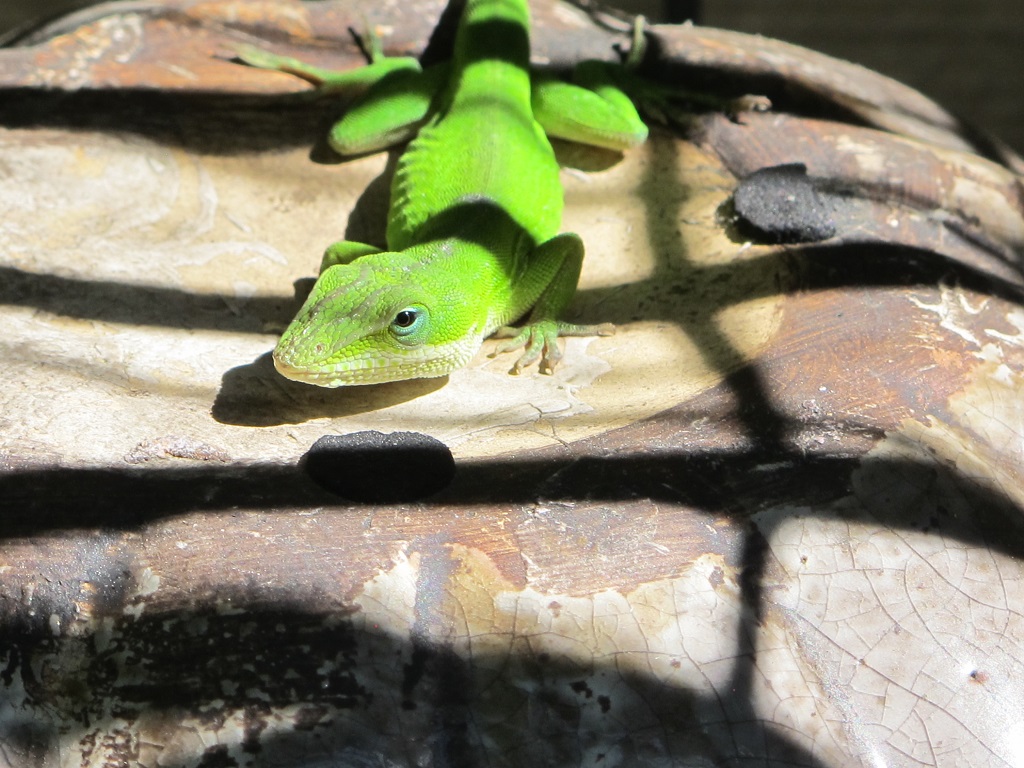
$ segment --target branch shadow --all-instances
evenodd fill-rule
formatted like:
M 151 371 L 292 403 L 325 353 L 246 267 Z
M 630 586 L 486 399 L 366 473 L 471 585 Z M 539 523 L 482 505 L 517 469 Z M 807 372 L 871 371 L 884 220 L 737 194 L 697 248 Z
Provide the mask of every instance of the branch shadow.
M 574 306 L 582 323 L 611 322 L 621 324 L 640 319 L 664 320 L 680 325 L 704 353 L 709 366 L 730 376 L 757 377 L 756 369 L 741 370 L 743 359 L 714 324 L 703 320 L 724 308 L 707 302 L 723 292 L 693 289 L 729 281 L 743 284 L 747 299 L 793 290 L 815 290 L 814 279 L 825 285 L 918 285 L 953 280 L 987 295 L 1020 301 L 1019 263 L 1008 263 L 1000 245 L 978 242 L 970 221 L 935 221 L 935 235 L 940 241 L 956 233 L 987 256 L 969 265 L 947 256 L 873 241 L 868 255 L 850 238 L 788 249 L 786 254 L 698 270 L 684 258 L 670 259 L 671 244 L 663 248 L 661 266 L 651 278 L 610 288 L 580 292 Z M 48 93 L 25 90 L 0 94 L 0 123 L 12 126 L 52 124 L 84 130 L 133 131 L 162 143 L 208 153 L 237 154 L 269 151 L 297 145 L 320 147 L 334 117 L 321 100 L 302 95 L 293 98 L 128 92 Z M 287 326 L 306 292 L 307 281 L 300 281 L 293 297 L 257 297 L 247 301 L 241 311 L 218 295 L 37 274 L 0 266 L 0 304 L 36 308 L 62 317 L 189 330 L 211 330 L 253 334 Z M 371 393 L 325 395 L 310 386 L 281 384 L 263 357 L 225 373 L 213 409 L 214 419 L 244 427 L 296 423 L 328 415 L 343 416 L 414 399 L 433 389 L 431 385 L 386 386 Z M 397 154 L 393 154 L 388 169 L 361 196 L 344 235 L 350 239 L 379 244 L 383 230 L 382 188 L 388 184 Z M 811 280 L 800 286 L 779 286 L 769 277 L 777 259 L 799 259 L 812 267 Z M 664 316 L 655 311 L 650 298 L 670 290 L 702 295 L 702 306 Z M 641 193 L 650 205 L 649 228 L 657 217 L 654 200 L 667 191 L 681 194 L 684 184 L 664 177 L 648 179 Z M 750 381 L 751 413 L 764 412 L 756 400 L 760 384 Z M 848 199 L 871 198 L 872 190 L 848 191 Z M 671 143 L 660 141 L 657 152 L 671 155 Z M 671 157 L 664 157 L 658 166 L 675 167 Z M 763 431 L 774 429 L 770 419 L 761 424 Z
M 422 764 L 423 754 L 446 766 L 581 764 L 587 756 L 616 754 L 632 765 L 703 758 L 716 765 L 825 766 L 824 762 L 755 711 L 752 701 L 763 574 L 772 528 L 750 528 L 741 556 L 744 609 L 730 675 L 673 681 L 671 660 L 654 652 L 644 664 L 622 665 L 613 657 L 583 659 L 545 646 L 543 639 L 512 635 L 505 642 L 457 647 L 412 624 L 409 635 L 390 634 L 336 595 L 310 593 L 301 583 L 225 588 L 173 610 L 148 605 L 117 556 L 106 559 L 106 572 L 90 573 L 90 580 L 106 585 L 92 609 L 92 631 L 53 633 L 53 620 L 72 621 L 77 590 L 54 579 L 38 587 L 30 610 L 7 610 L 0 628 L 0 680 L 9 694 L 23 690 L 25 719 L 5 725 L 4 745 L 20 754 L 45 754 L 57 737 L 69 752 L 77 741 L 139 721 L 169 736 L 187 713 L 199 713 L 198 726 L 245 734 L 237 749 L 268 764 L 307 765 L 314 758 L 359 764 L 380 755 L 397 764 Z M 606 503 L 645 497 L 703 514 L 747 514 L 758 507 L 815 505 L 840 519 L 844 508 L 826 502 L 850 492 L 849 479 L 859 460 L 826 455 L 808 458 L 766 483 L 756 467 L 785 458 L 761 453 L 698 453 L 681 448 L 666 456 L 613 455 L 471 462 L 460 466 L 460 478 L 435 504 L 442 509 L 465 510 L 486 502 L 513 508 L 530 500 Z M 49 470 L 2 478 L 5 538 L 141 530 L 161 517 L 197 511 L 228 515 L 242 509 L 324 506 L 330 500 L 295 468 L 259 466 L 182 471 Z M 878 460 L 873 471 L 905 480 L 931 497 L 932 503 L 900 507 L 883 498 L 878 505 L 886 525 L 937 533 L 1024 559 L 1024 518 L 1014 503 L 997 492 L 929 462 Z M 221 742 L 189 756 L 184 764 L 215 765 L 233 747 Z M 942 515 L 941 508 L 956 494 L 976 515 Z M 334 506 L 328 514 L 364 516 L 366 508 Z M 280 728 L 280 711 L 290 711 L 296 729 Z M 238 732 L 224 726 L 232 718 L 245 724 Z
M 641 498 L 711 516 L 725 513 L 742 520 L 760 509 L 782 506 L 820 506 L 851 495 L 851 477 L 865 465 L 863 455 L 816 454 L 761 439 L 758 448 L 747 444 L 734 449 L 689 448 L 682 442 L 654 454 L 624 448 L 610 452 L 592 441 L 581 441 L 571 449 L 538 452 L 530 457 L 459 460 L 453 484 L 420 504 L 433 511 L 463 510 L 484 505 L 505 509 L 546 502 L 614 504 Z M 256 463 L 244 465 L 209 462 L 197 467 L 25 468 L 0 473 L 0 506 L 4 521 L 0 540 L 32 539 L 73 531 L 105 531 L 109 533 L 140 531 L 162 520 L 193 513 L 228 514 L 240 509 L 288 516 L 302 508 L 324 508 L 337 515 L 360 515 L 379 506 L 345 502 L 317 486 L 301 464 Z M 874 460 L 891 477 L 920 478 L 912 484 L 919 488 L 954 487 L 980 509 L 976 519 L 947 522 L 946 535 L 1024 560 L 1024 538 L 1006 535 L 1024 527 L 1014 502 L 1001 493 L 940 464 L 908 460 Z M 917 513 L 892 509 L 884 521 L 896 528 L 920 530 L 935 523 Z M 382 483 L 393 469 L 385 455 L 378 462 Z M 814 434 L 819 425 L 806 423 L 801 427 Z M 787 424 L 778 431 L 793 434 L 793 425 Z
M 539 702 L 563 718 L 539 733 L 515 733 L 515 723 L 486 724 L 472 711 L 483 670 L 508 667 L 507 658 L 464 658 L 447 647 L 328 622 L 323 614 L 301 610 L 301 597 L 270 606 L 249 600 L 244 617 L 198 611 L 150 615 L 123 624 L 124 640 L 110 651 L 144 647 L 150 660 L 136 683 L 106 690 L 118 718 L 146 711 L 199 710 L 215 700 L 250 712 L 258 735 L 271 707 L 295 705 L 307 711 L 309 727 L 354 753 L 380 751 L 380 734 L 394 734 L 401 750 L 414 750 L 400 735 L 419 731 L 405 719 L 426 719 L 426 748 L 438 764 L 475 765 L 486 761 L 482 745 L 497 733 L 523 750 L 518 764 L 535 764 L 545 743 L 559 760 L 580 762 L 578 724 L 582 717 L 616 718 L 618 723 L 648 723 L 694 750 L 670 756 L 676 760 L 700 755 L 722 764 L 741 764 L 747 754 L 780 764 L 815 766 L 823 763 L 761 720 L 753 708 L 754 643 L 764 608 L 763 581 L 772 529 L 751 527 L 741 557 L 744 612 L 737 635 L 744 639 L 725 698 L 673 687 L 652 676 L 626 674 L 629 704 L 603 703 L 589 681 L 602 677 L 601 665 L 582 670 L 568 660 L 524 656 L 501 705 L 517 712 Z M 709 452 L 668 446 L 658 454 L 580 455 L 585 443 L 567 453 L 460 463 L 455 483 L 432 503 L 451 510 L 479 504 L 515 505 L 544 499 L 613 503 L 643 497 L 709 514 L 725 510 L 740 518 L 768 505 L 824 503 L 847 495 L 863 457 L 807 454 L 794 448 L 797 426 L 775 406 L 758 366 L 749 365 L 713 320 L 724 305 L 705 305 L 700 311 L 657 318 L 676 322 L 714 369 L 723 373 L 747 442 L 740 452 Z M 300 507 L 327 506 L 336 514 L 352 514 L 358 507 L 336 507 L 336 499 L 311 483 L 299 466 L 226 466 L 183 469 L 42 469 L 10 471 L 0 475 L 0 505 L 5 511 L 2 539 L 31 538 L 70 532 L 142 530 L 155 520 L 191 512 L 227 513 L 240 507 L 288 513 Z M 285 299 L 254 300 L 255 319 L 232 316 L 216 296 L 67 279 L 4 268 L 0 273 L 0 302 L 71 316 L 127 323 L 256 332 L 265 320 L 288 322 L 290 309 Z M 874 257 L 838 269 L 827 266 L 856 246 L 815 245 L 789 252 L 825 264 L 802 287 L 932 285 L 950 275 L 982 293 L 1020 302 L 1020 287 L 974 267 L 901 246 L 873 247 Z M 898 528 L 941 528 L 944 534 L 1024 560 L 1024 538 L 1021 511 L 1010 498 L 956 473 L 923 463 L 886 461 L 885 472 L 959 490 L 978 517 L 937 520 L 918 509 L 892 507 L 883 522 Z M 295 131 L 294 113 L 276 111 L 269 131 L 255 132 L 248 120 L 218 122 L 211 135 L 154 123 L 143 130 L 179 145 L 229 153 L 279 148 L 282 140 L 305 143 L 324 126 L 305 103 L 295 109 L 309 121 Z M 48 696 L 31 661 L 52 653 L 68 669 L 78 642 L 101 663 L 107 657 L 96 638 L 54 639 L 45 627 L 8 621 L 0 645 L 8 660 L 5 682 L 16 673 L 40 701 Z M 687 260 L 681 238 L 665 250 L 652 278 L 615 289 L 640 299 L 661 285 L 716 281 L 723 275 L 762 274 L 764 261 L 707 269 Z M 226 376 L 217 418 L 237 424 L 259 400 L 240 405 L 232 396 L 269 374 L 267 358 Z M 91 715 L 70 680 L 64 698 L 67 718 L 88 732 L 104 715 Z M 667 192 L 682 199 L 687 191 L 679 179 L 650 175 L 641 193 L 649 203 Z M 401 676 L 368 680 L 359 664 L 362 658 L 401 658 Z M 276 752 L 283 765 L 300 763 L 286 734 L 261 737 L 258 749 Z M 65 119 L 65 110 L 96 115 L 69 95 L 52 115 L 28 112 L 27 120 Z M 393 402 L 417 396 L 443 381 L 392 388 Z M 275 659 L 266 676 L 245 669 L 253 656 Z M 79 127 L 120 130 L 116 120 L 100 117 Z M 29 729 L 21 745 L 29 753 L 39 749 L 39 731 Z M 215 670 L 231 670 L 235 689 L 227 695 Z M 301 417 L 292 414 L 271 411 L 259 425 Z M 198 618 L 210 631 L 174 634 Z M 628 758 L 642 759 L 637 743 L 618 744 Z M 785 467 L 768 480 L 757 468 L 767 463 Z M 580 296 L 585 307 L 602 299 L 599 290 Z M 223 108 L 261 111 L 247 99 Z M 210 651 L 207 636 L 232 639 Z M 762 282 L 760 295 L 774 295 L 780 287 Z M 285 399 L 306 398 L 305 388 L 284 393 Z M 388 720 L 371 708 L 386 701 Z M 648 208 L 648 230 L 658 213 L 653 203 Z M 245 693 L 255 688 L 268 694 L 265 700 Z M 213 108 L 199 100 L 195 113 Z M 625 323 L 632 316 L 603 318 Z
M 18 755 L 44 754 L 55 749 L 72 754 L 84 746 L 112 761 L 136 762 L 140 746 L 127 739 L 96 743 L 96 734 L 119 732 L 144 718 L 146 729 L 196 745 L 192 754 L 177 745 L 177 765 L 238 765 L 234 758 L 278 766 L 337 765 L 579 765 L 615 756 L 634 766 L 653 760 L 709 760 L 716 765 L 741 765 L 752 759 L 790 766 L 825 766 L 785 732 L 761 720 L 742 719 L 726 689 L 696 692 L 655 675 L 623 669 L 614 659 L 585 661 L 519 642 L 469 656 L 450 646 L 399 636 L 363 624 L 357 615 L 342 620 L 308 602 L 306 607 L 270 599 L 227 614 L 211 609 L 143 612 L 136 620 L 112 616 L 105 639 L 89 634 L 56 638 L 46 632 L 0 637 L 0 658 L 7 658 L 4 680 L 20 679 L 28 703 L 23 710 L 38 717 L 8 724 L 3 735 L 6 749 Z M 188 730 L 244 734 L 239 744 L 181 739 L 181 712 L 200 713 Z M 38 672 L 47 669 L 66 670 L 59 681 Z M 649 666 L 668 667 L 667 660 L 653 653 Z M 294 728 L 281 727 L 281 711 L 289 712 Z M 92 660 L 91 670 L 75 663 L 82 657 Z

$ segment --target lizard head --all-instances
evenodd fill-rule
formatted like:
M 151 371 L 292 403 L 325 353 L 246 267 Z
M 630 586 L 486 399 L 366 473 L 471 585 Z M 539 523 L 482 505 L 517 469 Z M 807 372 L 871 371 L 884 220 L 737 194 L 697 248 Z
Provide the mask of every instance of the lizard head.
M 466 364 L 482 343 L 483 329 L 463 301 L 419 287 L 399 253 L 378 254 L 392 259 L 390 264 L 367 264 L 365 258 L 349 264 L 331 266 L 320 275 L 302 308 L 283 334 L 273 353 L 275 368 L 287 378 L 326 387 L 380 383 L 415 378 L 443 376 Z

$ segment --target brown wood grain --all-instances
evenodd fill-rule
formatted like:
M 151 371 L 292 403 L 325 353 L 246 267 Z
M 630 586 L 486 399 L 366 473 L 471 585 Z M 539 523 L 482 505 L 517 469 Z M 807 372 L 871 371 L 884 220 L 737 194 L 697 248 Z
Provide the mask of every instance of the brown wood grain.
M 0 305 L 6 365 L 0 424 L 0 727 L 4 758 L 13 765 L 373 765 L 665 765 L 665 761 L 821 765 L 911 762 L 917 731 L 881 727 L 896 707 L 910 724 L 938 717 L 955 733 L 963 764 L 1012 759 L 999 735 L 1012 725 L 1002 702 L 1018 700 L 1024 493 L 1024 316 L 1020 307 L 1024 211 L 1018 158 L 992 151 L 927 98 L 872 72 L 776 41 L 705 29 L 654 29 L 653 74 L 720 99 L 767 94 L 772 111 L 734 113 L 692 104 L 625 158 L 595 157 L 563 147 L 568 217 L 588 245 L 588 270 L 575 311 L 620 325 L 618 336 L 568 351 L 563 378 L 510 378 L 485 358 L 449 380 L 331 392 L 283 382 L 265 354 L 294 309 L 292 281 L 308 276 L 318 248 L 349 226 L 378 230 L 390 166 L 380 157 L 340 162 L 317 147 L 335 105 L 294 96 L 304 85 L 218 56 L 233 41 L 254 40 L 344 68 L 362 62 L 345 29 L 357 19 L 355 3 L 176 1 L 135 13 L 92 17 L 32 46 L 0 51 L 3 199 Z M 370 428 L 441 434 L 456 454 L 456 479 L 439 494 L 398 504 L 354 504 L 314 484 L 300 458 L 315 436 Z M 835 233 L 820 242 L 767 242 L 744 233 L 731 194 L 754 171 L 797 162 L 830 203 Z M 559 6 L 536 7 L 538 56 L 576 57 L 622 38 Z M 422 51 L 436 16 L 375 6 L 391 50 Z M 398 459 L 384 456 L 381 477 L 404 471 Z M 458 409 L 482 397 L 483 414 Z

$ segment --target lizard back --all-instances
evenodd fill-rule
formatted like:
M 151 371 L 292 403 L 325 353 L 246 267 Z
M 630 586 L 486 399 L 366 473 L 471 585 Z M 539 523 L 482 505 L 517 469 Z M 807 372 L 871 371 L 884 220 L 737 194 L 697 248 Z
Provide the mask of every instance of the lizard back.
M 532 114 L 529 65 L 529 16 L 525 0 L 467 0 L 458 28 L 449 80 L 428 121 L 399 160 L 392 188 L 387 237 L 389 248 L 399 251 L 418 242 L 417 235 L 424 224 L 439 214 L 467 200 L 491 200 L 507 212 L 538 244 L 557 234 L 561 223 L 563 196 L 558 167 L 550 143 Z

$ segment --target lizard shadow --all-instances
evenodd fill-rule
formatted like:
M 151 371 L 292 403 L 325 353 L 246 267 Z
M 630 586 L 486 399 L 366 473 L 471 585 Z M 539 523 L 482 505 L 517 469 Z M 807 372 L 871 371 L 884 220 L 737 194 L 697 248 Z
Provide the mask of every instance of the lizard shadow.
M 738 351 L 708 317 L 713 312 L 705 312 L 702 318 L 681 318 L 673 314 L 672 319 L 681 323 L 686 332 L 699 340 L 698 348 L 705 350 L 715 368 L 727 374 L 723 386 L 734 394 L 738 404 L 737 411 L 748 433 L 760 446 L 770 448 L 779 459 L 799 459 L 787 441 L 793 425 L 774 405 L 768 395 L 770 389 L 757 367 L 746 365 Z M 744 567 L 743 591 L 745 604 L 750 607 L 750 615 L 742 617 L 742 636 L 756 637 L 764 599 L 762 594 L 767 552 L 765 542 L 770 535 L 770 528 L 750 532 L 742 559 Z M 747 717 L 732 719 L 755 724 L 750 727 L 756 738 L 759 723 L 751 714 L 750 675 L 754 672 L 753 661 L 743 658 L 731 693 L 736 709 Z M 671 697 L 671 706 L 666 708 L 678 720 L 687 719 L 692 710 L 693 693 L 683 691 Z M 445 661 L 442 653 L 438 677 L 457 683 L 465 679 L 465 672 L 458 659 Z M 629 472 L 622 477 L 640 477 L 643 471 L 649 472 L 656 464 L 650 457 L 635 457 Z M 596 493 L 592 483 L 567 484 L 569 498 L 593 498 Z M 460 732 L 450 710 L 442 710 L 440 721 L 451 726 L 448 739 L 458 740 Z M 1008 547 L 1014 556 L 1020 557 L 1020 547 L 1006 536 L 1002 543 L 995 538 L 994 545 Z M 687 475 L 680 466 L 664 466 L 667 475 L 676 481 Z M 457 711 L 463 702 L 450 690 L 441 698 Z M 655 687 L 644 688 L 648 698 L 656 694 L 667 695 L 663 682 L 655 681 Z M 769 734 L 761 736 L 764 751 L 771 756 L 776 742 Z M 622 479 L 607 475 L 604 480 L 622 490 L 625 486 Z M 859 284 L 859 278 L 846 275 L 834 280 L 843 284 Z M 817 764 L 812 756 L 800 753 L 800 764 Z M 660 265 L 659 277 L 665 277 L 671 265 L 666 262 Z M 901 521 L 897 514 L 890 513 L 887 522 L 899 525 Z M 985 509 L 985 497 L 980 495 L 975 501 L 979 509 Z M 271 625 L 282 623 L 279 616 L 268 613 Z M 270 645 L 270 639 L 257 634 L 261 647 Z M 186 700 L 201 699 L 205 696 L 185 693 Z M 691 276 L 702 274 L 697 266 L 690 266 Z M 891 463 L 894 474 L 902 474 L 901 466 Z M 645 287 L 639 283 L 633 290 L 642 295 Z M 165 682 L 161 689 L 166 692 L 176 690 Z M 265 368 L 268 361 L 264 356 L 256 364 Z M 230 662 L 233 669 L 243 666 L 233 658 Z M 162 701 L 154 694 L 149 704 Z M 656 181 L 659 187 L 665 183 L 663 178 Z M 409 659 L 416 649 L 408 649 Z M 648 191 L 654 192 L 653 179 Z M 928 280 L 927 274 L 916 279 Z M 653 485 L 646 493 L 654 494 Z M 763 290 L 777 290 L 773 285 Z M 723 492 L 716 488 L 716 496 Z M 507 462 L 501 469 L 507 471 Z
M 665 315 L 695 337 L 711 365 L 724 374 L 722 388 L 733 400 L 735 413 L 753 446 L 733 456 L 700 455 L 689 446 L 676 456 L 664 449 L 651 456 L 635 450 L 642 442 L 642 431 L 624 441 L 619 450 L 594 459 L 566 459 L 567 465 L 540 457 L 525 468 L 510 458 L 464 467 L 445 500 L 454 505 L 485 501 L 526 502 L 541 482 L 544 498 L 564 499 L 578 506 L 582 516 L 593 517 L 583 502 L 603 499 L 624 505 L 638 496 L 683 505 L 681 514 L 720 509 L 725 502 L 730 516 L 741 520 L 770 501 L 808 506 L 819 500 L 812 492 L 843 493 L 857 459 L 806 456 L 793 448 L 793 422 L 773 405 L 762 371 L 747 362 L 713 320 L 719 305 L 712 302 L 695 315 Z M 602 666 L 582 674 L 570 664 L 561 670 L 548 659 L 524 657 L 518 663 L 543 670 L 540 689 L 531 674 L 517 674 L 506 681 L 514 687 L 539 689 L 543 698 L 575 711 L 590 701 L 632 722 L 656 712 L 655 728 L 671 737 L 689 733 L 724 763 L 739 762 L 727 745 L 744 744 L 743 750 L 777 762 L 821 766 L 820 761 L 767 725 L 755 709 L 757 661 L 754 651 L 768 608 L 765 581 L 771 557 L 769 543 L 779 522 L 750 523 L 738 560 L 743 611 L 729 632 L 742 639 L 724 695 L 702 695 L 696 687 L 672 686 L 653 676 L 627 675 L 625 683 L 649 708 L 623 705 L 618 697 L 603 702 L 590 678 L 602 676 Z M 198 482 L 189 472 L 65 474 L 63 482 L 75 489 L 74 499 L 44 477 L 25 477 L 26 497 L 51 513 L 7 522 L 10 533 L 38 532 L 50 524 L 65 530 L 69 524 L 132 527 L 180 510 L 228 510 L 248 506 L 263 508 L 330 504 L 329 498 L 309 489 L 295 470 L 276 467 L 201 469 Z M 472 746 L 464 740 L 466 716 L 474 702 L 464 697 L 476 666 L 440 647 L 406 644 L 398 652 L 408 660 L 409 704 L 434 713 L 439 739 L 472 757 Z M 983 489 L 973 489 L 960 507 L 987 511 L 982 525 L 974 526 L 967 515 L 943 517 L 940 503 L 931 504 L 920 519 L 909 508 L 880 503 L 877 517 L 892 528 L 921 529 L 931 524 L 947 536 L 1022 558 L 1020 536 L 1004 534 L 1016 508 Z M 876 269 L 886 256 L 841 264 L 842 269 L 827 271 L 846 250 L 809 245 L 805 252 L 823 262 L 818 285 L 898 285 L 931 283 L 951 266 L 927 253 L 908 266 L 904 251 L 893 251 L 891 270 Z M 654 250 L 663 257 L 652 279 L 628 287 L 638 299 L 661 282 L 693 281 L 699 286 L 725 272 L 688 261 L 682 241 L 672 243 L 671 235 Z M 150 711 L 172 711 L 175 705 L 200 707 L 219 691 L 168 686 L 161 677 L 124 693 L 139 697 L 131 704 Z M 313 706 L 343 706 L 354 718 L 338 718 L 318 730 L 344 743 L 366 728 L 359 716 L 360 696 L 338 694 L 351 682 L 343 675 L 331 679 L 324 694 L 307 693 Z M 256 605 L 243 632 L 229 617 L 213 623 L 223 636 L 250 636 L 258 651 L 278 647 L 269 626 L 307 627 L 301 615 L 261 612 Z M 953 471 L 936 472 L 933 466 L 880 460 L 883 474 L 942 492 Z M 184 644 L 149 669 L 183 670 L 194 658 L 209 661 L 209 652 Z M 282 389 L 282 407 L 289 397 L 332 396 L 327 391 L 297 386 Z M 245 674 L 243 662 L 229 654 L 214 662 L 236 674 Z M 756 471 L 767 462 L 788 467 L 773 476 L 773 488 Z M 402 703 L 404 691 L 374 680 L 369 685 Z M 420 697 L 432 679 L 456 681 L 457 685 Z M 658 176 L 647 189 L 653 202 L 666 190 L 666 178 Z M 732 271 L 758 276 L 767 261 L 758 267 L 730 264 Z M 275 376 L 265 356 L 257 361 L 261 380 Z M 268 748 L 288 749 L 288 736 L 268 737 Z M 362 642 L 393 650 L 393 642 L 366 636 Z M 776 282 L 756 280 L 764 294 L 780 290 Z M 275 701 L 292 705 L 295 694 L 283 689 Z M 813 515 L 838 517 L 837 511 L 815 506 Z M 663 218 L 663 209 L 651 204 L 651 221 Z M 165 622 L 151 629 L 157 639 L 166 636 Z M 781 487 L 791 489 L 782 500 L 770 495 Z M 327 632 L 324 645 L 337 641 L 337 633 Z M 993 513 L 1007 508 L 1001 526 Z M 249 415 L 263 405 L 257 401 L 245 409 Z M 98 508 L 94 498 L 106 499 L 107 508 Z M 409 396 L 396 386 L 397 400 Z M 678 413 L 681 424 L 694 420 Z M 696 745 L 693 754 L 708 754 Z M 48 497 L 37 489 L 52 488 Z M 280 656 L 293 656 L 286 646 Z
M 367 413 L 414 400 L 441 389 L 447 382 L 447 377 L 417 379 L 381 384 L 329 389 L 286 379 L 275 371 L 270 351 L 253 362 L 225 371 L 211 410 L 212 417 L 218 422 L 237 426 L 262 427 L 302 423 L 316 419 L 339 418 Z
M 224 374 L 211 412 L 216 421 L 243 426 L 268 426 L 287 423 L 297 423 L 328 417 L 341 417 L 385 408 L 412 400 L 440 389 L 447 381 L 447 377 L 340 388 L 333 390 L 283 380 L 273 369 L 267 354 L 252 363 L 233 368 Z M 458 203 L 432 219 L 424 228 L 440 238 L 455 236 L 487 245 L 497 231 L 515 230 L 528 237 L 525 232 L 501 207 L 487 200 L 466 200 Z M 345 231 L 345 239 L 383 247 L 391 182 L 401 150 L 390 151 L 386 168 L 362 192 L 356 202 Z M 583 149 L 567 154 L 576 166 L 606 167 L 622 159 L 621 153 Z M 308 295 L 315 280 L 305 278 L 296 282 L 293 316 Z

